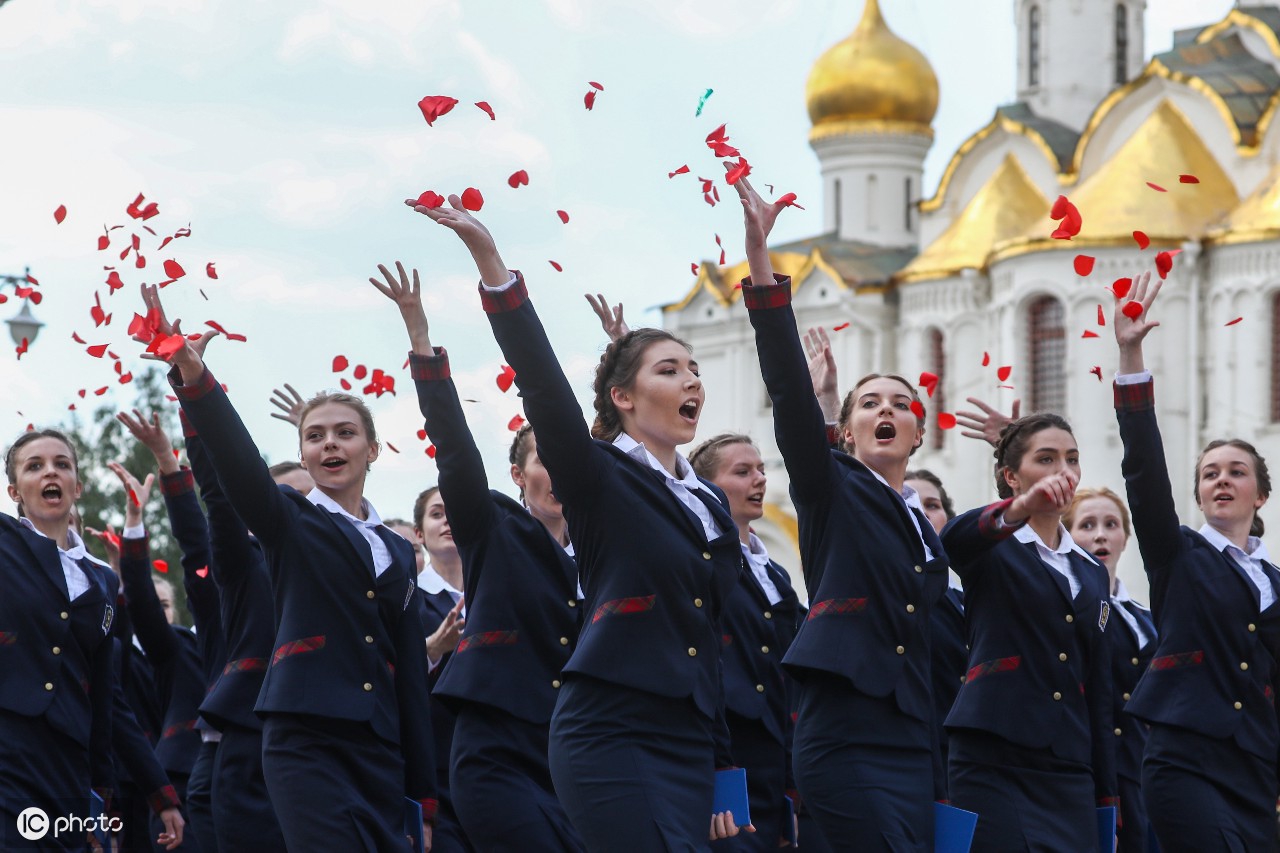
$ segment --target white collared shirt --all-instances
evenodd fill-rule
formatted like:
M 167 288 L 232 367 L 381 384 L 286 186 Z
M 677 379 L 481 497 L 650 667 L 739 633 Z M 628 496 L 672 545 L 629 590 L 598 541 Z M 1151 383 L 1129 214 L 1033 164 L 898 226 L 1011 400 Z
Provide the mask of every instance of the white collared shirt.
M 680 502 L 694 512 L 701 522 L 708 541 L 718 538 L 723 532 L 704 503 L 691 493 L 696 489 L 705 490 L 705 486 L 700 481 L 687 461 L 682 455 L 676 452 L 676 468 L 680 476 L 675 476 L 665 469 L 659 460 L 640 443 L 625 433 L 621 433 L 612 443 L 628 455 L 663 475 L 666 486 Z
M 1265 610 L 1275 602 L 1276 598 L 1275 592 L 1263 566 L 1263 561 L 1270 562 L 1269 555 L 1265 545 L 1260 537 L 1250 536 L 1247 541 L 1248 553 L 1232 543 L 1220 532 L 1206 523 L 1199 532 L 1214 548 L 1227 554 L 1243 569 L 1257 588 L 1260 596 L 1260 609 Z
M 915 489 L 904 483 L 902 493 L 895 492 L 884 477 L 872 467 L 866 466 L 876 479 L 892 492 L 899 495 L 908 507 L 907 513 L 911 520 L 923 547 L 926 562 L 934 559 L 934 555 L 924 538 L 919 518 L 924 515 L 924 508 Z M 920 517 L 915 514 L 911 509 L 919 510 Z
M 1143 628 L 1137 619 L 1123 604 L 1132 600 L 1127 589 L 1121 580 L 1117 577 L 1115 583 L 1115 588 L 1111 598 L 1115 606 L 1112 612 L 1118 613 L 1134 635 L 1137 641 L 1138 648 L 1143 648 L 1153 639 Z
M 60 562 L 67 587 L 69 600 L 73 600 L 88 591 L 90 584 L 87 574 L 77 561 L 88 556 L 96 562 L 100 562 L 88 555 L 83 540 L 70 526 L 66 532 L 71 548 L 65 549 L 56 543 Z M 37 529 L 27 517 L 21 517 L 19 522 L 42 537 L 50 538 Z
M 313 488 L 306 498 L 315 505 L 332 513 L 339 515 L 352 525 L 369 544 L 372 554 L 375 576 L 380 576 L 391 565 L 392 557 L 385 543 L 375 532 L 377 528 L 382 526 L 382 521 L 372 504 L 362 497 L 361 505 L 368 518 L 362 520 L 349 513 L 319 488 Z
M 1073 550 L 1085 557 L 1091 562 L 1097 561 L 1075 542 L 1060 521 L 1058 530 L 1060 537 L 1058 549 L 1050 549 L 1028 523 L 1020 527 L 1014 532 L 1014 538 L 1023 543 L 1035 543 L 1038 556 L 1045 564 L 1065 577 L 1068 582 L 1072 599 L 1079 595 L 1082 587 L 1072 568 L 1067 555 Z
M 769 557 L 767 550 L 762 541 L 753 533 L 749 533 L 749 543 L 740 543 L 741 550 L 748 565 L 753 575 L 762 588 L 771 605 L 776 605 L 782 600 L 782 596 L 779 592 L 768 571 Z

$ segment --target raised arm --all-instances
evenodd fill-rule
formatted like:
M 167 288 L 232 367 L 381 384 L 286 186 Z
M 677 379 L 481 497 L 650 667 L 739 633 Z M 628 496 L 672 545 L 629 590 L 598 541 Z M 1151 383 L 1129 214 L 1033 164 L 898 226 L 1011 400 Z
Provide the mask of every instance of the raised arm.
M 410 367 L 426 429 L 437 449 L 436 460 L 439 471 L 439 484 L 453 536 L 460 546 L 480 540 L 492 528 L 494 508 L 482 457 L 467 424 L 461 403 L 451 376 L 448 355 L 442 347 L 432 347 L 426 314 L 421 301 L 418 271 L 412 270 L 412 284 L 402 264 L 397 260 L 395 275 L 384 265 L 379 266 L 383 279 L 370 278 L 370 282 L 399 308 L 410 342 Z M 467 578 L 467 593 L 470 598 L 475 579 Z
M 126 488 L 125 530 L 120 542 L 120 572 L 128 611 L 137 638 L 149 660 L 158 672 L 170 670 L 176 663 L 180 652 L 179 641 L 166 617 L 151 576 L 152 565 L 148 537 L 142 527 L 142 507 L 148 499 L 155 479 L 150 473 L 144 481 L 139 481 L 118 463 L 112 461 L 109 466 Z
M 260 557 L 250 538 L 248 530 L 225 497 L 210 458 L 199 435 L 184 416 L 183 422 L 187 453 L 194 477 L 207 510 L 211 544 L 209 568 L 210 576 L 218 587 L 232 586 L 242 582 L 246 574 Z
M 1149 271 L 1136 279 L 1129 301 L 1116 300 L 1113 323 L 1119 354 L 1119 376 L 1141 378 L 1136 382 L 1116 382 L 1114 386 L 1115 406 L 1123 448 L 1122 471 L 1125 479 L 1129 506 L 1144 566 L 1150 580 L 1153 609 L 1160 609 L 1168 579 L 1165 571 L 1184 547 L 1163 445 L 1154 408 L 1154 381 L 1146 372 L 1143 353 L 1143 342 L 1147 334 L 1160 324 L 1148 315 L 1162 285 L 1159 279 L 1152 281 Z M 1124 313 L 1127 302 L 1135 303 L 1142 309 L 1133 318 Z
M 966 512 L 952 519 L 942 530 L 941 540 L 952 567 L 966 582 L 983 568 L 983 558 L 988 551 L 1009 537 L 1033 515 L 1055 512 L 1062 513 L 1070 506 L 1078 480 L 1070 471 L 1041 478 L 1027 493 Z
M 525 402 L 526 413 L 536 435 L 539 458 L 549 472 L 558 495 L 565 501 L 590 494 L 602 485 L 601 454 L 594 445 L 577 400 L 532 305 L 521 275 L 508 271 L 487 228 L 463 209 L 458 196 L 449 196 L 450 206 L 432 209 L 405 202 L 457 234 L 470 251 L 480 273 L 482 303 L 505 359 L 516 371 L 515 381 Z

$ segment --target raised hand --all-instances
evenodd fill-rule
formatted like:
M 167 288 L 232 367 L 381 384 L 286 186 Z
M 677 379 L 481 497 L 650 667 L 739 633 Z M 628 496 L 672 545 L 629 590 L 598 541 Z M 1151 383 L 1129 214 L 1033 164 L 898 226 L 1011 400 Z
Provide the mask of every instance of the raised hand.
M 803 336 L 803 344 L 808 360 L 808 366 L 815 395 L 819 401 L 825 418 L 828 423 L 834 423 L 839 417 L 840 404 L 836 363 L 832 352 L 828 335 L 824 327 L 810 327 Z
M 1134 279 L 1131 291 L 1126 298 L 1116 298 L 1113 319 L 1113 327 L 1120 355 L 1119 369 L 1122 374 L 1140 373 L 1144 369 L 1142 343 L 1148 333 L 1161 324 L 1150 318 L 1150 309 L 1162 288 L 1162 281 L 1158 278 L 1153 281 L 1149 270 Z M 1131 317 L 1123 312 L 1130 303 L 1136 303 L 1142 311 Z
M 623 304 L 619 303 L 611 309 L 603 294 L 593 295 L 588 293 L 584 295 L 601 322 L 602 328 L 612 342 L 629 333 L 630 329 L 623 317 Z
M 148 421 L 139 410 L 134 409 L 132 416 L 125 412 L 118 413 L 117 418 L 137 440 L 149 449 L 156 460 L 162 474 L 172 474 L 180 469 L 169 437 L 161 426 L 159 414 L 154 412 Z
M 102 541 L 111 568 L 119 575 L 120 555 L 120 537 L 109 523 L 104 531 L 85 526 L 85 533 L 98 538 Z
M 1015 399 L 1009 415 L 1004 414 L 978 398 L 970 397 L 967 402 L 979 408 L 981 413 L 966 411 L 956 411 L 955 416 L 959 425 L 966 428 L 962 432 L 963 436 L 986 441 L 994 447 L 998 446 L 1001 433 L 1006 426 L 1019 418 L 1021 399 Z
M 289 383 L 285 383 L 284 388 L 287 392 L 278 388 L 273 390 L 273 395 L 270 400 L 271 404 L 282 411 L 270 413 L 272 417 L 288 422 L 296 427 L 300 422 L 302 409 L 305 405 L 305 401 Z
M 155 475 L 149 473 L 141 482 L 124 468 L 119 462 L 107 462 L 109 469 L 119 478 L 127 493 L 125 519 L 125 527 L 133 527 L 142 523 L 142 509 L 148 500 L 155 481 Z
M 764 201 L 746 177 L 742 177 L 734 185 L 743 204 L 746 245 L 749 256 L 752 249 L 765 248 L 767 239 L 781 211 L 787 206 L 783 203 Z M 726 170 L 732 168 L 732 164 L 725 162 Z M 756 282 L 764 285 L 770 282 Z
M 460 639 L 461 634 L 465 626 L 465 619 L 460 615 L 465 599 L 461 597 L 435 631 L 426 640 L 427 653 L 430 661 L 437 662 L 445 655 L 454 651 Z
M 1038 514 L 1051 513 L 1063 513 L 1070 506 L 1079 479 L 1070 471 L 1064 472 L 1044 477 L 1033 485 L 1030 490 L 1016 498 L 1005 513 L 1005 520 L 1014 523 Z
M 412 199 L 404 200 L 407 206 L 455 232 L 467 247 L 476 263 L 483 282 L 492 287 L 501 286 L 509 280 L 509 273 L 498 252 L 495 241 L 488 229 L 470 213 L 464 209 L 459 196 L 451 194 L 448 198 L 449 207 L 429 208 Z
M 393 275 L 386 266 L 380 264 L 378 268 L 383 276 L 385 283 L 373 277 L 368 280 L 385 296 L 393 301 L 399 307 L 414 352 L 421 355 L 432 355 L 427 318 L 421 300 L 419 275 L 415 268 L 412 272 L 412 284 L 401 262 L 397 260 L 395 265 L 398 275 Z
M 177 338 L 180 342 L 177 348 L 164 355 L 143 352 L 142 358 L 170 362 L 178 366 L 184 384 L 192 384 L 198 380 L 204 369 L 202 354 L 208 342 L 217 332 L 213 330 L 203 333 L 198 341 L 192 342 L 183 335 L 180 328 L 180 320 L 168 321 L 158 291 L 158 286 L 143 284 L 140 289 L 147 317 L 155 319 L 154 331 L 169 338 Z M 148 339 L 136 334 L 134 339 L 144 343 L 149 343 Z

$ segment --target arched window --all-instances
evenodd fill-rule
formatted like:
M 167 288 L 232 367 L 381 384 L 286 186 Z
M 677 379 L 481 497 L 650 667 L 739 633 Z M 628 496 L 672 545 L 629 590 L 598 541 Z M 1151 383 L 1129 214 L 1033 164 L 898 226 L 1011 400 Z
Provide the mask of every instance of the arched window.
M 1038 6 L 1032 6 L 1028 13 L 1028 86 L 1037 86 L 1040 82 L 1040 12 Z
M 946 371 L 945 339 L 942 331 L 935 327 L 928 331 L 926 361 L 930 366 L 930 370 L 939 377 L 939 381 L 929 405 L 930 411 L 935 413 L 932 423 L 928 425 L 928 433 L 931 437 L 929 446 L 934 450 L 943 450 L 946 433 L 937 426 L 936 413 L 947 411 L 944 383 Z
M 1127 59 L 1129 48 L 1128 26 L 1126 9 L 1124 3 L 1117 3 L 1115 7 L 1115 85 L 1121 85 L 1127 82 Z
M 1280 422 L 1280 290 L 1272 295 L 1271 306 L 1271 326 L 1270 387 L 1271 391 L 1270 418 L 1273 423 Z
M 1065 312 L 1062 303 L 1053 297 L 1045 296 L 1032 303 L 1028 312 L 1028 349 L 1030 378 L 1029 411 L 1065 413 L 1066 403 L 1065 371 L 1066 345 Z

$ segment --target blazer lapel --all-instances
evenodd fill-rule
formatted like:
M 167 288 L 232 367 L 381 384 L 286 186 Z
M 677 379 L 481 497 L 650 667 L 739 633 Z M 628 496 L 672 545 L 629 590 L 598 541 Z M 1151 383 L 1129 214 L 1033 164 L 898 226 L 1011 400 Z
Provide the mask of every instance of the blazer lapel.
M 40 568 L 42 573 L 62 594 L 63 598 L 69 601 L 69 593 L 58 550 L 54 542 L 50 539 L 23 527 L 19 536 L 23 544 L 31 554 L 33 560 Z
M 1063 574 L 1041 559 L 1036 542 L 1022 543 L 1030 552 L 1032 556 L 1039 565 L 1042 571 L 1046 572 L 1066 602 L 1074 608 L 1074 601 L 1071 594 L 1069 582 Z
M 370 578 L 375 577 L 375 573 L 370 545 L 348 520 L 337 514 L 317 506 L 318 511 L 335 527 L 340 534 L 350 545 L 366 569 Z

